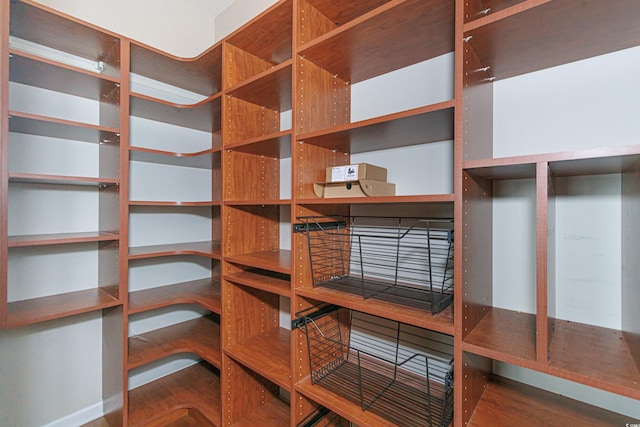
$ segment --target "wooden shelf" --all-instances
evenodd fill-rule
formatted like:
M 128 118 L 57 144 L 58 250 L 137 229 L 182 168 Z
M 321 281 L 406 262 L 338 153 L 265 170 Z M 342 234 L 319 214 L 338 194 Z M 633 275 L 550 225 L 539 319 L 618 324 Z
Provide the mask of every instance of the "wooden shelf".
M 441 103 L 383 116 L 354 123 L 342 125 L 319 131 L 298 135 L 297 139 L 307 144 L 328 148 L 351 154 L 428 143 L 453 140 L 453 101 L 447 101 Z
M 119 129 L 59 119 L 32 114 L 14 111 L 9 111 L 9 131 L 13 133 L 25 134 L 85 142 L 98 143 L 108 143 L 119 144 L 120 138 Z
M 222 47 L 220 43 L 216 45 L 194 58 L 180 58 L 144 45 L 136 43 L 131 43 L 131 72 L 161 82 L 209 97 L 221 91 L 222 59 Z
M 309 376 L 295 385 L 297 391 L 321 405 L 329 409 L 333 412 L 345 418 L 358 425 L 373 427 L 387 427 L 395 425 L 381 417 L 368 411 L 363 411 L 359 403 L 355 403 L 345 399 L 338 395 L 322 387 L 316 385 L 312 385 Z
M 446 0 L 406 0 L 386 3 L 376 9 L 369 12 L 302 46 L 298 53 L 344 81 L 355 83 L 454 51 L 454 3 Z
M 468 23 L 513 6 L 526 2 L 528 0 L 476 0 L 465 3 L 464 16 L 465 14 L 464 22 Z
M 81 97 L 97 101 L 103 101 L 111 94 L 119 91 L 119 85 L 116 79 L 70 66 L 64 65 L 29 54 L 14 50 L 10 50 L 10 81 L 57 92 Z
M 10 27 L 10 36 L 22 39 L 98 62 L 103 60 L 107 66 L 104 73 L 115 76 L 119 76 L 119 62 L 120 38 L 114 34 L 82 24 L 58 14 L 51 13 L 45 8 L 36 7 L 25 2 L 11 2 Z
M 360 296 L 348 293 L 320 287 L 302 287 L 295 290 L 297 295 L 307 298 L 311 298 L 318 301 L 332 304 L 404 323 L 454 336 L 453 315 L 453 305 L 449 306 L 439 313 L 434 315 L 427 311 L 419 309 L 383 301 L 371 299 L 364 299 Z
M 438 203 L 453 204 L 454 198 L 454 194 L 437 194 L 433 195 L 398 196 L 380 196 L 362 197 L 340 198 L 319 198 L 311 199 L 305 198 L 296 200 L 296 204 L 307 205 L 323 205 L 346 204 L 392 204 L 396 205 L 409 204 Z
M 585 2 L 581 0 L 554 1 L 542 0 L 527 0 L 514 6 L 475 20 L 464 26 L 464 37 L 473 37 L 469 42 L 478 56 L 482 65 L 490 68 L 489 73 L 497 79 L 507 78 L 640 45 L 640 27 L 636 25 L 640 17 L 640 4 L 632 0 L 617 1 L 614 5 L 604 2 Z
M 117 306 L 121 304 L 116 297 L 99 288 L 90 289 L 13 302 L 9 302 L 7 305 L 8 314 L 6 327 L 10 328 L 28 325 L 66 317 L 89 312 L 98 311 L 103 309 Z
M 272 293 L 287 297 L 291 297 L 291 281 L 280 278 L 245 270 L 231 274 L 224 275 L 224 279 L 234 283 L 266 291 Z
M 68 176 L 40 174 L 18 173 L 9 173 L 9 183 L 45 184 L 62 185 L 97 186 L 95 187 L 105 186 L 119 185 L 119 179 L 115 178 L 102 178 L 90 177 Z
M 290 331 L 283 328 L 277 328 L 245 340 L 239 344 L 230 346 L 225 349 L 226 353 L 237 361 L 279 386 L 287 390 L 291 390 Z
M 136 161 L 169 165 L 187 167 L 206 169 L 215 169 L 219 168 L 220 147 L 193 153 L 185 153 L 171 152 L 141 147 L 130 147 L 130 161 Z
M 216 241 L 210 241 L 206 242 L 181 243 L 171 244 L 134 247 L 129 248 L 129 260 L 179 255 L 193 255 L 202 256 L 214 259 L 220 259 L 221 255 L 220 248 L 220 243 Z
M 224 202 L 225 205 L 230 206 L 282 206 L 286 206 L 291 205 L 292 202 L 291 199 L 268 199 L 262 200 L 253 199 L 249 200 L 228 200 Z
M 492 180 L 507 179 L 534 178 L 536 174 L 536 163 L 548 162 L 555 176 L 573 176 L 577 175 L 619 173 L 625 171 L 640 160 L 640 145 L 617 147 L 602 147 L 590 149 L 520 156 L 505 157 L 501 158 L 469 160 L 463 161 L 463 169 L 473 175 Z
M 551 336 L 549 350 L 549 366 L 557 370 L 558 375 L 565 376 L 592 386 L 604 389 L 636 399 L 640 399 L 640 368 L 634 359 L 624 335 L 621 331 L 578 323 L 555 319 L 549 319 L 549 328 Z
M 227 90 L 226 95 L 240 99 L 273 110 L 281 112 L 291 110 L 292 106 L 292 70 L 291 59 L 285 62 L 276 66 L 271 69 L 259 74 L 235 87 Z
M 221 307 L 220 284 L 218 278 L 211 278 L 209 279 L 202 279 L 158 287 L 129 293 L 129 314 L 133 314 L 178 304 L 197 304 L 215 313 L 221 314 Z
M 131 93 L 130 100 L 130 112 L 131 116 L 138 117 L 206 132 L 216 132 L 220 130 L 221 96 L 219 93 L 192 105 L 177 104 L 137 93 Z
M 200 413 L 214 425 L 221 425 L 221 412 L 220 381 L 219 372 L 205 363 L 197 364 L 129 391 L 129 425 L 133 427 L 147 425 L 174 413 L 178 410 L 185 408 L 192 408 Z
M 66 233 L 48 234 L 26 235 L 16 235 L 8 237 L 8 248 L 17 247 L 37 246 L 84 243 L 107 241 L 119 241 L 119 235 L 117 231 L 109 232 L 86 232 Z
M 267 251 L 244 254 L 225 256 L 225 261 L 243 265 L 286 274 L 291 274 L 291 251 L 287 250 L 270 250 L 272 251 Z
M 152 206 L 175 207 L 205 207 L 220 206 L 222 202 L 218 201 L 129 201 L 129 206 Z
M 513 311 L 493 307 L 489 307 L 481 320 L 463 341 L 463 350 L 481 355 L 497 360 L 531 367 L 536 360 L 536 316 L 532 314 Z
M 290 424 L 290 408 L 286 403 L 279 399 L 273 399 L 259 407 L 260 408 L 246 415 L 246 418 L 241 421 L 232 424 L 233 427 L 254 427 L 258 425 L 262 427 L 276 427 L 285 426 Z
M 276 4 L 237 31 L 227 37 L 226 41 L 232 45 L 254 56 L 274 65 L 282 63 L 292 58 L 292 35 L 293 23 L 292 0 L 288 0 Z
M 227 150 L 236 151 L 279 159 L 291 157 L 291 130 L 287 130 L 251 139 L 240 143 L 225 144 L 224 148 Z
M 183 353 L 191 353 L 196 354 L 218 369 L 221 367 L 220 330 L 219 318 L 208 316 L 180 323 L 139 335 L 129 337 L 128 369 L 133 369 L 174 354 Z
M 626 425 L 631 422 L 637 422 L 627 417 L 555 394 L 500 377 L 493 377 L 487 384 L 467 426 L 472 427 L 485 427 L 489 425 L 542 425 L 552 427 L 559 427 L 583 425 L 598 426 Z

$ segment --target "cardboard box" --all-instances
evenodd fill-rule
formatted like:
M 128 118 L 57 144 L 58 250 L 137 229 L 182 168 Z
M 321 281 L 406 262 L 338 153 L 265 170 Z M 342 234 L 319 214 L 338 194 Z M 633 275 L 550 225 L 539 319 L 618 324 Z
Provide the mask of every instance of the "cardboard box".
M 320 198 L 366 197 L 381 196 L 395 196 L 395 184 L 373 180 L 357 180 L 359 181 L 341 182 L 336 182 L 314 183 L 314 193 Z
M 365 163 L 361 163 L 357 164 L 340 166 L 327 167 L 325 181 L 329 183 L 334 182 L 342 182 L 364 180 L 370 180 L 386 182 L 387 180 L 387 169 L 385 168 Z

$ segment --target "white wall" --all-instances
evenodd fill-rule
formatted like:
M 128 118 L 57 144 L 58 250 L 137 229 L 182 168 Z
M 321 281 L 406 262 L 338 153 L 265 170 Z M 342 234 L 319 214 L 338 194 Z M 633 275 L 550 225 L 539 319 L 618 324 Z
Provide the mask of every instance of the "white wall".
M 216 43 L 216 16 L 231 4 L 233 0 L 107 0 L 98 1 L 76 0 L 39 0 L 38 2 L 119 34 L 152 46 L 180 57 L 195 57 Z M 234 25 L 234 21 L 230 23 L 225 22 L 225 26 Z
M 277 0 L 235 0 L 223 11 L 216 17 L 215 24 L 215 36 L 216 40 L 220 40 L 230 34 L 238 28 L 277 2 Z

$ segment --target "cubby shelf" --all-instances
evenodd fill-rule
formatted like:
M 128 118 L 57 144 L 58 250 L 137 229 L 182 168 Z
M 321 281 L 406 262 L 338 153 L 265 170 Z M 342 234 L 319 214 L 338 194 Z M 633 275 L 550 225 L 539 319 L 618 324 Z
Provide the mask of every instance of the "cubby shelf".
M 129 202 L 129 206 L 156 206 L 177 207 L 181 206 L 190 207 L 203 207 L 220 206 L 222 202 L 216 201 L 145 201 L 133 200 Z
M 116 296 L 106 290 L 113 292 L 113 289 L 107 289 L 96 288 L 65 293 L 19 301 L 11 302 L 7 303 L 7 319 L 5 327 L 16 327 L 34 324 L 47 321 L 100 310 L 121 305 L 121 303 Z
M 287 250 L 272 250 L 268 251 L 264 251 L 244 254 L 231 255 L 225 256 L 225 261 L 229 262 L 276 272 L 286 274 L 291 274 L 291 251 Z
M 248 270 L 245 270 L 234 273 L 224 275 L 224 279 L 234 283 L 255 288 L 287 297 L 291 297 L 291 288 L 290 281 L 279 277 L 275 277 Z
M 192 408 L 202 414 L 210 422 L 214 425 L 220 425 L 221 418 L 220 379 L 219 372 L 208 364 L 202 362 L 129 391 L 129 426 L 136 426 L 147 425 L 155 420 L 161 423 L 169 416 L 179 410 L 186 408 Z
M 537 360 L 536 351 L 536 316 L 532 314 L 507 310 L 493 307 L 486 310 L 486 314 L 474 329 L 464 338 L 462 346 L 464 350 L 505 362 L 516 363 L 525 366 L 533 366 Z M 509 325 L 508 329 L 504 325 Z
M 213 315 L 183 322 L 139 335 L 129 337 L 128 369 L 133 369 L 174 354 L 183 353 L 191 353 L 196 354 L 220 370 L 221 365 L 220 332 L 219 319 Z
M 448 204 L 453 205 L 454 198 L 454 194 L 436 194 L 432 195 L 393 196 L 376 196 L 362 197 L 340 198 L 319 198 L 311 199 L 309 198 L 297 199 L 296 202 L 301 205 L 329 205 L 346 204 L 350 205 L 363 204 L 375 204 L 379 205 L 384 204 L 402 205 L 423 204 Z
M 530 386 L 500 377 L 491 377 L 487 384 L 480 400 L 476 406 L 467 426 L 482 427 L 489 425 L 512 424 L 539 425 L 558 427 L 572 425 L 591 425 L 595 426 L 622 425 L 634 421 L 627 417 Z
M 206 242 L 180 243 L 171 244 L 134 247 L 129 248 L 129 260 L 160 257 L 176 255 L 195 255 L 207 257 L 213 259 L 220 259 L 221 255 L 219 242 L 212 241 Z
M 290 390 L 291 371 L 290 360 L 290 331 L 283 328 L 275 328 L 267 331 L 261 334 L 242 341 L 236 345 L 230 345 L 225 348 L 225 352 L 237 361 L 263 376 L 270 381 L 287 390 Z
M 560 376 L 567 377 L 583 383 L 604 389 L 636 399 L 640 399 L 640 371 L 633 357 L 629 342 L 622 331 L 556 319 L 550 319 L 549 368 Z
M 233 427 L 252 427 L 258 425 L 275 427 L 289 425 L 290 423 L 290 408 L 285 402 L 279 399 L 273 399 L 262 405 L 256 410 L 246 415 L 246 417 L 242 420 L 232 424 Z
M 229 89 L 225 92 L 227 96 L 238 98 L 251 103 L 262 106 L 270 110 L 283 111 L 291 110 L 292 72 L 292 61 L 288 60 L 272 68 L 244 81 L 239 85 Z
M 202 279 L 167 285 L 129 293 L 129 315 L 177 304 L 197 304 L 215 313 L 220 314 L 221 310 L 220 284 L 218 278 L 211 278 L 209 279 Z
M 308 286 L 296 288 L 296 294 L 302 297 L 333 304 L 396 321 L 443 333 L 450 335 L 454 335 L 453 311 L 453 307 L 450 305 L 438 314 L 434 315 L 427 311 L 388 302 L 372 299 L 365 300 L 361 296 L 353 294 L 320 287 L 314 288 Z
M 253 138 L 239 142 L 231 143 L 225 143 L 225 150 L 238 151 L 250 154 L 254 154 L 278 159 L 291 157 L 291 130 L 285 130 Z

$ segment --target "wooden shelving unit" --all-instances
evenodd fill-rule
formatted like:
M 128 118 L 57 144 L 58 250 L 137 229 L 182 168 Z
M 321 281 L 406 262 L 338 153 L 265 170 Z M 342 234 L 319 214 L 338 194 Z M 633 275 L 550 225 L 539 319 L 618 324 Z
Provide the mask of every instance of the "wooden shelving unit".
M 460 81 L 465 107 L 463 133 L 464 144 L 461 185 L 455 189 L 461 196 L 458 212 L 463 222 L 462 231 L 466 243 L 463 251 L 462 296 L 458 304 L 463 364 L 460 378 L 472 378 L 458 395 L 459 408 L 457 422 L 463 425 L 485 425 L 489 417 L 496 423 L 496 405 L 500 405 L 500 420 L 555 425 L 582 423 L 605 425 L 624 417 L 532 387 L 492 375 L 491 364 L 496 361 L 530 369 L 632 398 L 638 399 L 637 377 L 638 371 L 637 317 L 628 306 L 628 298 L 637 296 L 638 290 L 627 275 L 635 270 L 627 255 L 636 250 L 629 240 L 638 230 L 626 219 L 636 211 L 631 202 L 637 195 L 637 146 L 623 141 L 602 142 L 597 148 L 567 149 L 578 145 L 576 140 L 554 147 L 532 148 L 521 155 L 503 156 L 493 135 L 492 114 L 487 114 L 494 104 L 504 102 L 495 88 L 498 83 L 539 71 L 548 75 L 551 68 L 610 53 L 638 45 L 640 40 L 631 22 L 638 19 L 640 10 L 634 2 L 620 1 L 612 5 L 549 1 L 478 1 L 465 4 L 463 23 L 464 78 Z M 611 199 L 618 198 L 621 215 L 620 229 L 611 231 L 618 236 L 623 253 L 612 262 L 624 271 L 616 285 L 624 296 L 618 306 L 590 305 L 590 322 L 567 309 L 569 296 L 557 290 L 566 288 L 567 272 L 577 281 L 587 265 L 570 264 L 563 245 L 569 232 L 562 220 L 572 201 L 581 200 L 590 211 L 596 210 L 602 180 L 617 176 L 621 184 L 617 191 L 607 193 Z M 496 261 L 496 249 L 486 249 L 507 241 L 499 224 L 503 207 L 515 198 L 509 187 L 522 189 L 519 197 L 527 200 L 528 207 L 520 212 L 522 226 L 532 231 L 533 237 L 521 242 L 513 235 L 509 244 L 512 251 L 529 254 L 522 261 L 523 269 L 534 269 L 525 280 L 511 280 L 514 294 L 525 292 L 533 296 L 533 304 L 522 310 L 522 305 L 512 301 L 512 308 L 496 302 L 496 289 L 505 289 L 496 277 L 505 277 L 506 268 Z M 620 312 L 621 329 L 604 327 L 599 315 L 604 309 Z M 592 183 L 589 191 L 582 191 L 566 183 L 587 179 Z M 589 354 L 604 354 L 610 361 L 594 360 Z M 584 248 L 593 248 L 592 236 L 585 237 Z M 601 218 L 602 223 L 593 226 L 594 233 L 607 222 Z M 588 255 L 574 254 L 588 262 Z M 520 403 L 536 410 L 528 412 Z M 616 245 L 600 250 L 615 250 Z
M 325 303 L 411 326 L 421 339 L 438 332 L 454 343 L 454 427 L 521 424 L 558 425 L 623 425 L 639 421 L 558 394 L 552 383 L 559 378 L 625 399 L 640 402 L 639 251 L 640 144 L 634 123 L 615 122 L 616 132 L 593 143 L 580 141 L 599 125 L 586 116 L 567 123 L 570 132 L 561 137 L 543 110 L 532 129 L 519 128 L 503 141 L 501 112 L 538 100 L 505 96 L 504 84 L 578 66 L 577 62 L 640 47 L 640 4 L 635 0 L 595 1 L 561 0 L 281 0 L 195 58 L 181 58 L 99 28 L 29 0 L 0 0 L 0 328 L 27 331 L 46 325 L 77 325 L 90 315 L 101 321 L 104 416 L 85 426 L 300 426 L 321 407 L 344 422 L 375 427 L 395 425 L 390 415 L 363 410 L 357 399 L 312 383 L 307 336 L 297 325 L 297 313 Z M 394 300 L 365 298 L 346 289 L 314 287 L 303 217 L 357 215 L 454 218 L 454 303 L 437 313 Z M 395 196 L 317 198 L 313 184 L 324 181 L 327 167 L 378 161 L 398 177 Z M 567 296 L 571 284 L 592 268 L 612 272 L 613 279 L 594 274 L 578 302 Z M 550 376 L 543 389 L 507 377 L 511 370 Z M 385 91 L 410 86 L 420 100 L 397 105 Z M 632 108 L 635 104 L 595 97 L 593 107 Z M 394 76 L 426 63 L 430 69 L 399 83 Z M 582 218 L 603 211 L 602 222 L 580 228 Z M 617 298 L 588 298 L 594 289 L 611 291 Z M 570 203 L 584 205 L 569 228 Z M 526 133 L 544 128 L 549 131 L 531 144 Z M 596 230 L 607 221 L 612 239 L 602 238 Z M 602 83 L 591 78 L 580 91 L 588 93 Z M 571 236 L 581 243 L 568 255 Z M 362 86 L 374 97 L 361 102 Z M 601 312 L 612 313 L 616 320 L 602 319 Z M 360 116 L 360 105 L 374 108 Z
M 221 153 L 222 45 L 218 44 L 195 58 L 179 58 L 136 43 L 130 43 L 130 105 L 131 147 L 129 151 L 131 174 L 131 189 L 128 202 L 130 227 L 128 320 L 129 328 L 127 367 L 130 386 L 138 382 L 137 377 L 147 369 L 157 370 L 156 378 L 129 391 L 127 425 L 221 425 L 220 371 L 222 367 L 220 263 L 222 258 L 221 242 Z M 201 362 L 172 373 L 171 363 L 187 355 Z M 138 76 L 155 82 L 151 88 L 136 80 Z

